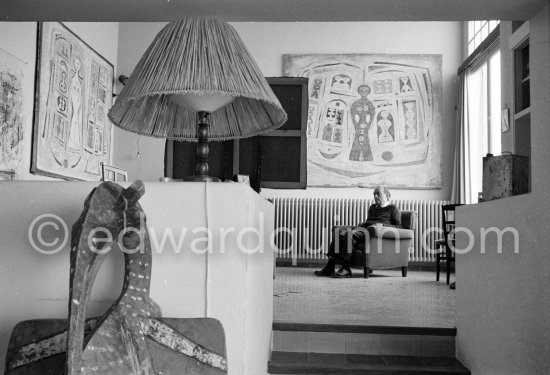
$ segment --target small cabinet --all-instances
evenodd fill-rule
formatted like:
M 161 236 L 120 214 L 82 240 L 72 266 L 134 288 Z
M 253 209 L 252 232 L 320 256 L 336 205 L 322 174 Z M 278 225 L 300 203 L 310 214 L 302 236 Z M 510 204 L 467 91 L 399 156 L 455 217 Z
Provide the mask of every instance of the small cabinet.
M 514 51 L 514 74 L 515 114 L 520 114 L 530 108 L 530 86 L 529 63 L 529 40 L 527 39 L 518 47 Z
M 530 157 L 531 150 L 530 111 L 530 87 L 529 64 L 529 40 L 525 39 L 514 51 L 514 106 L 515 112 L 514 116 L 515 130 L 515 153 L 520 156 Z
M 255 137 L 236 141 L 236 147 L 240 150 L 234 154 L 238 156 L 238 173 L 250 175 L 251 183 L 258 179 L 261 188 L 288 189 L 305 189 L 307 184 L 306 163 L 306 132 L 308 97 L 308 79 L 301 77 L 271 77 L 266 79 L 288 115 L 288 121 L 278 129 Z
M 509 46 L 512 53 L 513 73 L 513 102 L 514 108 L 513 112 L 514 128 L 514 154 L 528 158 L 529 161 L 531 157 L 531 143 L 530 88 L 530 76 L 529 61 L 530 57 L 529 30 L 529 22 L 525 21 L 512 31 L 509 41 Z M 531 178 L 531 173 L 530 166 L 528 166 L 529 185 L 528 189 L 530 192 Z
M 306 134 L 308 95 L 308 79 L 300 77 L 274 77 L 266 79 L 288 115 L 288 121 L 280 128 L 258 136 L 242 139 L 218 142 L 209 142 L 209 175 L 217 177 L 223 180 L 231 180 L 235 174 L 248 175 L 251 187 L 258 191 L 260 188 L 299 189 L 306 189 Z M 192 142 L 181 142 L 167 141 L 165 156 L 165 176 L 177 179 L 181 179 L 187 176 L 193 175 L 196 151 L 196 144 Z

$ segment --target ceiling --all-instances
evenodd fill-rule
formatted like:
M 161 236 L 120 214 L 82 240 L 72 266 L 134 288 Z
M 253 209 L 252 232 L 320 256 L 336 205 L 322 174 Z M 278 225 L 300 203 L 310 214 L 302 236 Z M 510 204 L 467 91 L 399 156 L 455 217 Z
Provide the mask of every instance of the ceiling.
M 7 21 L 167 21 L 190 16 L 216 17 L 232 22 L 240 22 L 253 21 L 257 22 L 366 21 L 455 21 L 489 19 L 512 20 L 525 20 L 530 18 L 546 4 L 549 0 L 0 0 L 0 20 Z

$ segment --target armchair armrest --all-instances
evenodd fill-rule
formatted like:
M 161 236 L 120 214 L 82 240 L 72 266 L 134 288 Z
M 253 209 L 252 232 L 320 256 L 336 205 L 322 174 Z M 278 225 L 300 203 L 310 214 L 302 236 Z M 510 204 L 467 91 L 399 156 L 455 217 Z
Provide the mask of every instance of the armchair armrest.
M 406 239 L 414 239 L 414 230 L 410 229 L 406 229 L 387 226 L 378 225 L 372 225 L 367 228 L 347 225 L 338 225 L 333 227 L 333 231 L 338 230 L 338 232 L 342 232 L 351 231 L 356 228 L 361 229 L 369 233 L 370 237 L 388 239 L 393 239 L 397 240 Z
M 414 230 L 410 229 L 397 228 L 393 227 L 379 226 L 370 226 L 368 229 L 370 236 L 375 238 L 392 239 L 398 240 L 407 239 L 414 239 Z

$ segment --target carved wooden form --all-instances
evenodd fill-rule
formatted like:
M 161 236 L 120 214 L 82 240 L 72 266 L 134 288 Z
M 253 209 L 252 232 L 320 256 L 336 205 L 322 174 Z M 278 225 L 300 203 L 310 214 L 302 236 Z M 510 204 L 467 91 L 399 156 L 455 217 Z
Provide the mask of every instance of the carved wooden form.
M 104 182 L 92 191 L 86 200 L 84 210 L 72 229 L 68 332 L 67 323 L 61 320 L 39 320 L 22 322 L 14 329 L 8 350 L 6 374 L 59 374 L 65 370 L 66 375 L 94 374 L 133 375 L 174 374 L 216 374 L 227 373 L 227 364 L 225 354 L 225 336 L 220 323 L 213 319 L 163 319 L 158 305 L 149 297 L 152 257 L 149 235 L 145 223 L 145 215 L 138 201 L 145 192 L 142 181 L 136 181 L 127 190 L 112 182 Z M 87 320 L 85 316 L 87 305 L 95 278 L 106 254 L 118 248 L 124 251 L 125 267 L 125 277 L 121 294 L 101 317 Z

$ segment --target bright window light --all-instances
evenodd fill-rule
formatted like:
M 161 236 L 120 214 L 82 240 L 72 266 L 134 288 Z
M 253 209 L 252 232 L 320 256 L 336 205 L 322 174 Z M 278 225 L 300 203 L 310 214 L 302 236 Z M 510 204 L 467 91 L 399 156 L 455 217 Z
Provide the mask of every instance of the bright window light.
M 497 27 L 500 21 L 496 20 L 484 20 L 480 21 L 479 20 L 475 21 L 468 21 L 467 30 L 468 28 L 468 55 L 470 55 L 483 41 L 490 33 L 493 30 Z

